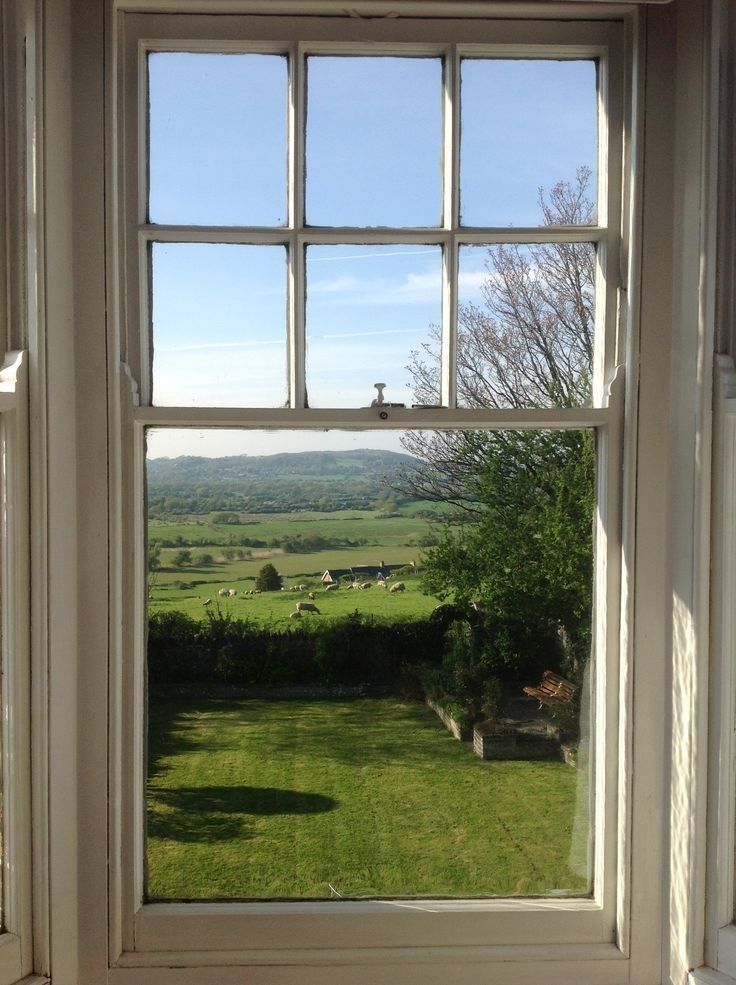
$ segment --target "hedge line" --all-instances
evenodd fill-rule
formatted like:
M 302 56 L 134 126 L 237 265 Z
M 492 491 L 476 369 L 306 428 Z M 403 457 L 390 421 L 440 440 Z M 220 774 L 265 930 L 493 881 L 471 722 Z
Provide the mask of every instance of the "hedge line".
M 284 630 L 264 627 L 243 619 L 209 613 L 207 622 L 202 623 L 179 611 L 151 614 L 148 631 L 148 676 L 151 684 L 220 683 L 246 687 L 327 686 L 369 684 L 410 687 L 418 678 L 414 668 L 420 665 L 441 663 L 445 621 L 441 618 L 410 619 L 388 622 L 352 616 L 324 622 L 313 620 L 308 625 Z

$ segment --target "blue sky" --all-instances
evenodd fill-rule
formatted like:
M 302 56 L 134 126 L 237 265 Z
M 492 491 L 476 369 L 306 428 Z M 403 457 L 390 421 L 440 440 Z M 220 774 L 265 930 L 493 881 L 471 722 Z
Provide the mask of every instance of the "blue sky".
M 150 56 L 150 219 L 157 223 L 280 226 L 286 221 L 287 65 L 284 56 L 157 53 Z M 432 226 L 441 222 L 442 68 L 439 58 L 310 56 L 307 69 L 306 216 L 311 224 L 365 226 Z M 158 244 L 153 247 L 154 402 L 159 405 L 282 406 L 286 398 L 287 267 L 284 247 L 211 244 Z M 596 165 L 596 84 L 594 63 L 578 61 L 464 59 L 461 64 L 461 218 L 464 225 L 539 225 L 538 188 L 574 178 L 576 167 Z M 412 402 L 407 362 L 440 318 L 440 248 L 430 244 L 411 246 L 311 246 L 307 252 L 307 384 L 311 407 L 365 406 L 373 395 L 373 382 L 386 382 L 388 399 Z M 463 263 L 460 293 L 464 301 L 477 301 L 484 273 L 482 250 L 473 250 Z M 178 432 L 151 441 L 152 454 L 187 453 L 187 434 Z M 206 454 L 237 452 L 238 435 L 221 433 Z

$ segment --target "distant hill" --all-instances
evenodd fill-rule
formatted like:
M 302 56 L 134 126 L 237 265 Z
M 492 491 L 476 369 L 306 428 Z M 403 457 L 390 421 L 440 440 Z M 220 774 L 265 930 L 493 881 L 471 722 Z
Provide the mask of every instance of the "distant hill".
M 377 478 L 393 474 L 403 466 L 421 464 L 419 460 L 407 454 L 375 449 L 358 449 L 343 451 L 315 451 L 256 456 L 241 455 L 212 458 L 193 456 L 151 459 L 148 463 L 149 484 L 186 479 L 190 481 L 262 478 L 273 476 L 365 476 Z
M 149 515 L 193 514 L 224 510 L 243 512 L 280 512 L 296 509 L 338 510 L 371 508 L 378 499 L 391 493 L 390 482 L 404 467 L 421 467 L 421 461 L 409 455 L 386 450 L 359 449 L 342 451 L 315 451 L 256 456 L 241 455 L 212 458 L 187 456 L 151 459 L 147 464 Z

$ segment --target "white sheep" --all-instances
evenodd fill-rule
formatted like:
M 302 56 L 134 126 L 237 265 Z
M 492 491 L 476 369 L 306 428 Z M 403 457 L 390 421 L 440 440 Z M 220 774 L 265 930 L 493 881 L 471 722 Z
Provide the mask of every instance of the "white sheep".
M 338 590 L 339 586 L 337 583 L 333 583 L 335 584 L 330 584 L 326 586 L 325 591 L 334 591 Z
M 237 590 L 233 589 L 229 589 L 227 592 L 227 597 L 236 597 L 237 595 Z
M 389 592 L 392 593 L 403 592 L 405 589 L 405 584 L 402 582 L 397 582 L 390 587 Z
M 381 580 L 377 581 L 377 587 L 380 588 L 386 589 L 388 587 L 385 580 L 381 579 Z
M 308 594 L 308 598 L 313 601 L 315 600 L 315 596 L 316 597 L 314 592 L 309 592 Z
M 218 596 L 221 597 L 227 597 L 228 593 L 228 589 L 224 588 L 222 588 L 218 590 Z
M 212 604 L 212 600 L 211 598 L 207 598 L 203 603 L 202 602 L 203 606 L 208 606 Z
M 369 581 L 364 582 L 359 584 L 359 590 L 363 590 L 371 588 L 373 583 Z
M 312 603 L 306 602 L 296 602 L 296 612 L 312 612 L 320 614 L 320 611 L 316 605 Z

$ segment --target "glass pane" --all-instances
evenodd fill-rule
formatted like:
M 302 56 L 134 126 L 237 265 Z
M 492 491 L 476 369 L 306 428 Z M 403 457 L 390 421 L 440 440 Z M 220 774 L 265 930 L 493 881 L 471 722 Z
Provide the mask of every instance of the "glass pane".
M 149 431 L 147 467 L 148 539 L 148 668 L 147 897 L 153 899 L 585 895 L 591 891 L 591 780 L 589 748 L 592 616 L 592 525 L 595 473 L 594 436 L 589 432 L 330 432 L 186 431 Z
M 590 405 L 595 327 L 595 245 L 590 243 L 554 243 L 524 245 L 464 246 L 459 251 L 457 390 L 459 407 L 569 407 Z M 421 378 L 421 364 L 413 373 Z
M 152 244 L 153 393 L 153 404 L 160 406 L 282 406 L 287 397 L 287 357 L 286 353 L 287 283 L 286 251 L 284 247 L 218 244 Z
M 287 217 L 287 57 L 274 55 L 168 52 L 148 55 L 149 87 L 150 221 L 155 223 L 223 225 L 256 225 L 277 226 L 285 224 Z
M 461 135 L 460 200 L 462 224 L 473 226 L 527 226 L 592 223 L 596 222 L 597 102 L 596 63 L 591 61 L 463 59 L 461 63 Z
M 441 183 L 442 63 L 440 59 L 375 57 L 317 57 L 308 58 L 308 97 L 306 165 L 306 212 L 308 224 L 334 226 L 435 226 L 441 221 Z
M 366 407 L 377 396 L 374 383 L 386 383 L 384 401 L 395 403 L 418 403 L 409 365 L 415 352 L 431 342 L 441 318 L 441 248 L 434 246 L 315 246 L 307 249 L 307 292 L 306 315 L 307 347 L 307 388 L 310 407 Z M 439 404 L 439 361 L 434 353 L 424 353 L 435 377 L 422 391 L 422 403 Z

